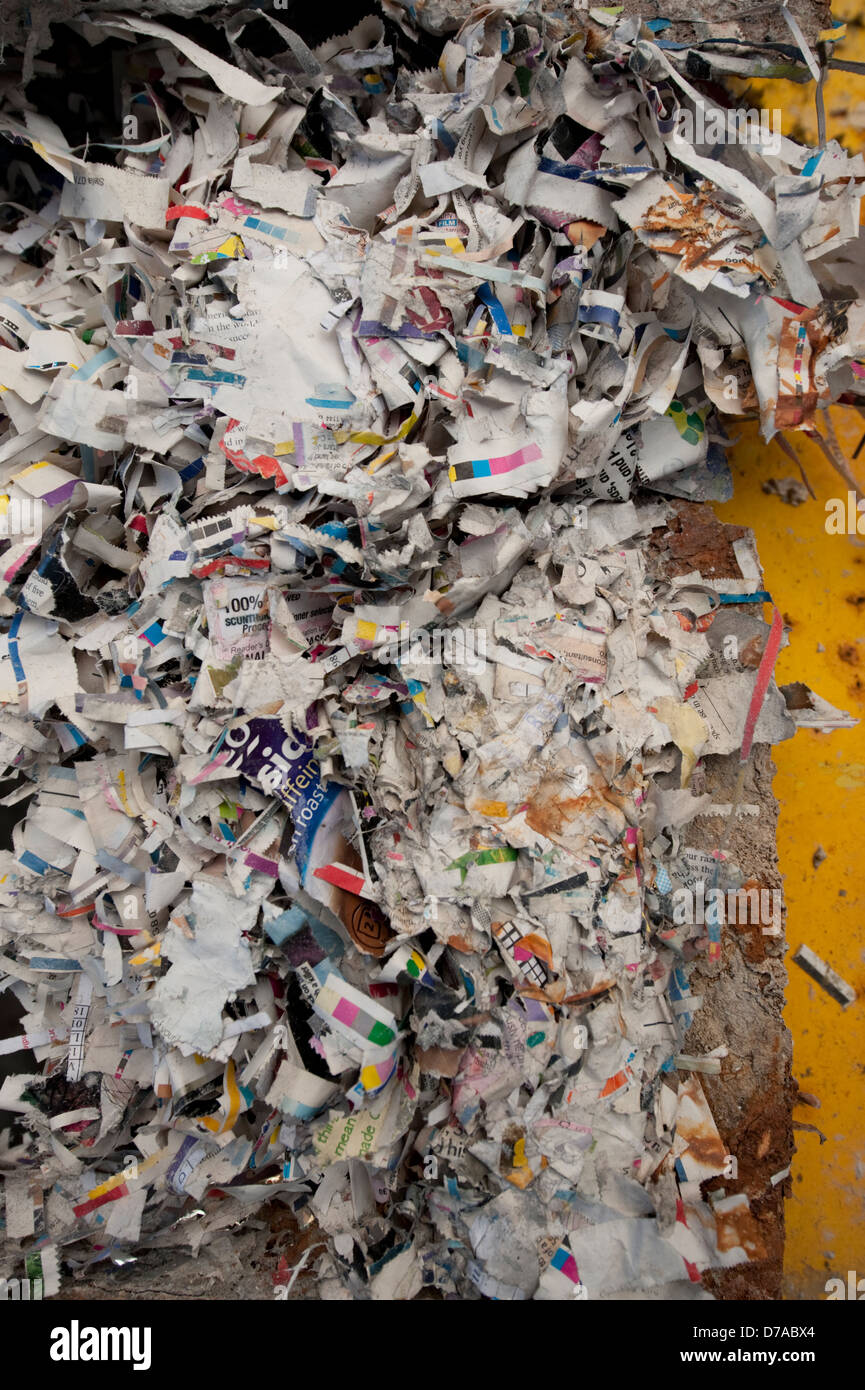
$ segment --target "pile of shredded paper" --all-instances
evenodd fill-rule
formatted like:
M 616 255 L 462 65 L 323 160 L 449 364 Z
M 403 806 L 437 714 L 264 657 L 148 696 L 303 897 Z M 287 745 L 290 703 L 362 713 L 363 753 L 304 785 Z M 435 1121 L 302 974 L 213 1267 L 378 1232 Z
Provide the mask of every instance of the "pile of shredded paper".
M 762 621 L 762 578 L 747 534 L 733 541 L 727 571 L 664 569 L 664 546 L 684 507 L 731 494 L 721 416 L 759 415 L 765 439 L 799 428 L 835 448 L 825 407 L 863 391 L 865 331 L 858 211 L 865 164 L 832 142 L 810 151 L 760 122 L 739 128 L 706 92 L 718 51 L 661 43 L 664 22 L 586 15 L 577 30 L 536 10 L 487 6 L 435 46 L 439 66 L 423 69 L 398 5 L 313 49 L 266 9 L 212 25 L 212 50 L 153 20 L 119 14 L 70 26 L 115 93 L 62 77 L 78 144 L 17 85 L 5 84 L 0 128 L 11 148 L 0 236 L 0 703 L 0 754 L 13 847 L 0 855 L 0 986 L 20 1017 L 3 1053 L 5 1275 L 59 1276 L 175 1242 L 195 1251 L 274 1197 L 319 1226 L 307 1296 L 406 1299 L 429 1287 L 447 1297 L 600 1298 L 631 1290 L 700 1297 L 700 1273 L 755 1258 L 747 1194 L 700 1191 L 728 1162 L 699 1078 L 721 1060 L 685 1056 L 694 960 L 720 960 L 719 919 L 676 920 L 677 892 L 743 884 L 732 856 L 688 847 L 688 825 L 711 801 L 691 781 L 702 757 L 749 750 L 839 717 L 813 695 L 790 711 L 770 676 L 783 631 Z

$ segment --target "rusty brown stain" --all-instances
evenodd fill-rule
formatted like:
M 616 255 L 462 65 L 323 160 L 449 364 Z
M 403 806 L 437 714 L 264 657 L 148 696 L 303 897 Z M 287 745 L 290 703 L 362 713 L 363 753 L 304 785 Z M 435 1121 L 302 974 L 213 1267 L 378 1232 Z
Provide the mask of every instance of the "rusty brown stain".
M 695 569 L 706 575 L 739 579 L 743 577 L 733 551 L 733 543 L 747 535 L 746 528 L 722 524 L 710 509 L 694 503 L 675 501 L 666 532 L 654 532 L 649 547 L 657 552 L 661 569 L 668 578 L 692 573 Z
M 750 249 L 741 228 L 725 216 L 703 195 L 684 194 L 672 189 L 670 194 L 662 197 L 644 215 L 641 231 L 652 235 L 651 245 L 657 252 L 680 256 L 682 270 L 690 270 L 704 264 L 718 269 L 746 267 L 751 274 L 765 276 L 765 271 L 747 254 Z
M 587 790 L 578 796 L 556 794 L 560 790 L 565 790 L 566 785 L 557 779 L 542 782 L 532 798 L 526 803 L 526 821 L 530 827 L 551 840 L 561 839 L 582 818 L 588 818 L 593 812 L 604 811 L 622 814 L 622 804 L 625 798 L 619 792 L 610 788 L 601 776 L 590 775 Z
M 794 682 L 781 687 L 785 700 L 785 704 L 789 710 L 812 709 L 811 693 L 806 685 L 801 682 Z
M 747 641 L 741 649 L 739 659 L 741 664 L 750 668 L 758 667 L 766 645 L 766 637 L 756 635 Z
M 746 1206 L 723 1213 L 716 1213 L 716 1224 L 718 1248 L 720 1252 L 724 1253 L 738 1247 L 743 1248 L 751 1260 L 766 1259 L 766 1251 L 757 1221 L 751 1211 Z
M 588 793 L 578 798 L 571 798 L 558 801 L 551 799 L 545 802 L 528 801 L 525 819 L 529 826 L 547 838 L 552 839 L 562 834 L 565 825 L 576 819 L 581 810 L 588 810 L 591 798 Z
M 696 1162 L 714 1167 L 723 1166 L 727 1155 L 727 1151 L 717 1132 L 711 1133 L 701 1130 L 686 1136 L 688 1145 L 687 1151 Z

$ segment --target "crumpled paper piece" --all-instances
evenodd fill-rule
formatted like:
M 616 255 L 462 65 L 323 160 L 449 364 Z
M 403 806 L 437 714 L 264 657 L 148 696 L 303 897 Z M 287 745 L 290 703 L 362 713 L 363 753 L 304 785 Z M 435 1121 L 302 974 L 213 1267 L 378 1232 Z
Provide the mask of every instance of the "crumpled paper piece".
M 18 92 L 8 94 L 0 129 L 23 150 L 0 252 L 1 588 L 0 753 L 22 815 L 0 860 L 2 979 L 23 1013 L 3 1052 L 31 1052 L 40 1074 L 8 1076 L 0 1100 L 23 1125 L 3 1160 L 45 1189 L 50 1250 L 79 1270 L 99 1251 L 126 1257 L 152 1242 L 206 1244 L 228 1219 L 204 1201 L 213 1184 L 231 1192 L 230 1222 L 272 1197 L 310 1208 L 329 1243 L 310 1265 L 326 1295 L 408 1300 L 425 1286 L 462 1297 L 687 1296 L 704 1270 L 759 1257 L 742 1193 L 709 1204 L 699 1184 L 725 1172 L 725 1153 L 696 1076 L 673 1085 L 693 1011 L 690 965 L 721 941 L 703 921 L 675 919 L 675 897 L 710 882 L 734 893 L 744 877 L 727 854 L 692 849 L 687 827 L 708 801 L 690 787 L 701 758 L 740 749 L 765 637 L 760 570 L 748 537 L 719 541 L 710 566 L 670 565 L 693 503 L 729 497 L 722 414 L 759 413 L 766 438 L 785 428 L 812 430 L 830 400 L 861 396 L 865 326 L 855 253 L 864 165 L 833 142 L 812 152 L 787 139 L 710 147 L 682 136 L 710 104 L 649 26 L 606 15 L 572 34 L 560 18 L 517 7 L 479 10 L 442 42 L 436 70 L 400 67 L 392 30 L 373 17 L 317 46 L 265 14 L 283 48 L 267 59 L 244 46 L 248 14 L 224 20 L 236 65 L 156 21 L 123 14 L 77 25 L 96 51 L 107 33 L 135 40 L 117 67 L 125 134 L 91 131 L 94 159 Z M 774 743 L 807 719 L 770 684 L 755 739 Z M 6 1199 L 9 1272 L 36 1226 L 18 1188 Z M 187 1198 L 206 1204 L 202 1226 L 176 1224 Z M 811 696 L 824 729 L 847 718 Z M 711 1134 L 695 1166 L 689 1135 Z

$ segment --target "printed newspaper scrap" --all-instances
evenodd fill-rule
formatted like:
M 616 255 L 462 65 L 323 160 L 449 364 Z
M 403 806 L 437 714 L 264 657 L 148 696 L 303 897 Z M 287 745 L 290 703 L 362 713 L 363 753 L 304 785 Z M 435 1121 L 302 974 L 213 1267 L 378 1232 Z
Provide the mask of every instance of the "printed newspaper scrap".
M 701 1275 L 765 1255 L 700 1079 L 736 1063 L 726 1045 L 701 1058 L 684 1044 L 700 999 L 688 982 L 697 961 L 723 966 L 724 913 L 678 911 L 683 900 L 748 888 L 732 854 L 694 845 L 702 760 L 790 737 L 798 723 L 831 731 L 849 720 L 800 686 L 788 700 L 771 678 L 783 634 L 746 533 L 701 565 L 680 542 L 696 504 L 730 497 L 724 417 L 758 415 L 767 441 L 784 429 L 819 435 L 829 402 L 865 403 L 865 281 L 858 223 L 865 164 L 832 141 L 812 151 L 759 125 L 734 143 L 698 72 L 738 72 L 748 47 L 665 44 L 662 22 L 593 11 L 571 22 L 520 4 L 479 8 L 458 29 L 426 7 L 439 65 L 421 70 L 400 58 L 416 9 L 388 0 L 386 12 L 318 45 L 265 9 L 214 20 L 212 53 L 166 24 L 121 12 L 69 25 L 96 64 L 111 36 L 118 130 L 69 73 L 68 121 L 39 113 L 24 86 L 4 89 L 0 131 L 16 147 L 0 217 L 0 757 L 12 835 L 0 855 L 0 986 L 19 1021 L 4 1040 L 5 1276 L 42 1278 L 46 1292 L 99 1259 L 122 1264 L 155 1245 L 204 1249 L 225 1226 L 273 1199 L 308 1213 L 324 1235 L 305 1268 L 304 1296 L 408 1300 L 424 1289 L 465 1299 L 702 1298 Z M 252 24 L 269 26 L 268 57 L 246 38 Z

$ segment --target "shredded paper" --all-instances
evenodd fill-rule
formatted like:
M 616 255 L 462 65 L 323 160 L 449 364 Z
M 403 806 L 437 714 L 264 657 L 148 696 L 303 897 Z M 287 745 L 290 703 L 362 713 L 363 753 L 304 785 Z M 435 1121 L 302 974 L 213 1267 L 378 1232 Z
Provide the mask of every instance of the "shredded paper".
M 21 86 L 4 88 L 0 130 L 12 149 L 0 236 L 0 749 L 12 843 L 0 856 L 0 983 L 20 1019 L 3 1053 L 6 1275 L 38 1275 L 55 1292 L 63 1275 L 174 1243 L 194 1252 L 272 1199 L 314 1219 L 322 1235 L 301 1281 L 308 1297 L 541 1299 L 702 1296 L 701 1274 L 761 1257 L 747 1194 L 700 1187 L 730 1169 L 701 1081 L 727 1055 L 689 1055 L 693 963 L 720 961 L 723 909 L 749 886 L 731 853 L 694 848 L 688 830 L 712 799 L 698 792 L 700 760 L 788 738 L 798 723 L 840 728 L 846 717 L 814 696 L 790 701 L 771 679 L 782 636 L 747 532 L 723 543 L 724 564 L 689 555 L 681 530 L 702 503 L 730 498 L 726 423 L 758 414 L 766 441 L 785 429 L 822 437 L 829 402 L 862 400 L 865 342 L 859 212 L 865 164 L 832 141 L 812 151 L 759 121 L 737 126 L 706 89 L 741 63 L 742 46 L 664 44 L 663 25 L 597 11 L 573 23 L 519 6 L 487 6 L 419 48 L 413 9 L 394 2 L 347 33 L 313 46 L 268 9 L 228 15 L 211 29 L 211 51 L 167 23 L 122 13 L 75 19 L 76 43 L 105 65 L 116 98 L 63 78 L 68 130 Z

